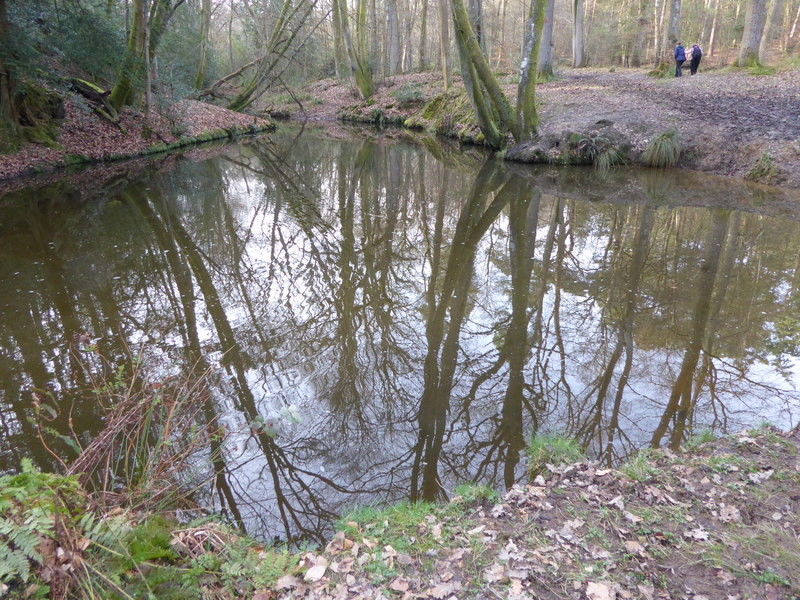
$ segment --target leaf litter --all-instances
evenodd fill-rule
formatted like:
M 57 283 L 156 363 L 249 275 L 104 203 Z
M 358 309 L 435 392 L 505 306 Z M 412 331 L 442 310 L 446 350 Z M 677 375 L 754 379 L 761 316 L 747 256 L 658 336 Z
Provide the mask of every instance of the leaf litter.
M 504 600 L 627 600 L 789 600 L 800 595 L 800 472 L 798 462 L 800 432 L 786 434 L 766 429 L 717 439 L 682 453 L 660 451 L 648 453 L 648 479 L 639 482 L 620 471 L 602 470 L 591 461 L 553 469 L 532 484 L 516 484 L 499 502 L 466 504 L 460 497 L 445 505 L 431 505 L 429 513 L 406 533 L 417 540 L 402 552 L 378 536 L 370 537 L 371 526 L 349 522 L 347 532 L 339 531 L 321 554 L 306 553 L 298 570 L 279 579 L 274 591 L 280 599 L 396 598 L 400 600 L 459 600 L 463 598 L 496 598 Z M 727 457 L 737 469 L 720 468 L 720 457 Z M 753 480 L 750 475 L 771 471 L 771 475 Z M 750 441 L 739 443 L 745 434 Z

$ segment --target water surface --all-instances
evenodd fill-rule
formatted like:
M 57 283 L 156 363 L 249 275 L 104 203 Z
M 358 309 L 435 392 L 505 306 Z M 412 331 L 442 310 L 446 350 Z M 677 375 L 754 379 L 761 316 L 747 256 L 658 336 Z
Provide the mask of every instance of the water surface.
M 232 433 L 214 489 L 200 490 L 198 500 L 240 521 L 254 536 L 321 538 L 334 515 L 354 504 L 442 497 L 458 482 L 479 481 L 502 488 L 524 477 L 524 441 L 535 432 L 559 432 L 577 438 L 591 454 L 611 465 L 639 446 L 677 446 L 695 432 L 728 432 L 768 421 L 787 429 L 797 420 L 800 343 L 800 208 L 791 194 L 690 173 L 572 169 L 502 164 L 473 151 L 453 152 L 433 140 L 403 144 L 379 135 L 286 132 L 226 150 L 218 156 L 103 177 L 91 173 L 0 197 L 0 469 L 15 469 L 24 455 L 48 469 L 55 467 L 30 420 L 35 398 L 45 398 L 54 411 L 48 426 L 87 440 L 103 427 L 102 412 L 87 389 L 86 366 L 110 377 L 119 366 L 144 368 L 155 382 L 202 364 L 211 369 L 211 414 Z

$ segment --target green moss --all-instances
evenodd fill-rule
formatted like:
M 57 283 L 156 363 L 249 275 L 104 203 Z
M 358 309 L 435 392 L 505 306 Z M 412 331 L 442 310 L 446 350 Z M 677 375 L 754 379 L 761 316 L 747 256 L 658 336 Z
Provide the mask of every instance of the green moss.
M 87 155 L 83 154 L 66 154 L 63 159 L 63 164 L 67 166 L 83 164 L 93 162 L 93 159 Z
M 426 104 L 419 112 L 405 120 L 405 127 L 425 129 L 433 133 L 454 137 L 464 141 L 476 143 L 483 143 L 484 139 L 480 131 L 468 97 L 463 91 L 452 90 L 438 95 Z

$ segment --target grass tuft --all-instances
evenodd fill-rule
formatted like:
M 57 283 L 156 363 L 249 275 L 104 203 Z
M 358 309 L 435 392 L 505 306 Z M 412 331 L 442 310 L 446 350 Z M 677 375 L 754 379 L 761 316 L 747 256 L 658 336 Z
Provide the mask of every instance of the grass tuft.
M 772 155 L 767 152 L 763 152 L 759 157 L 756 162 L 750 170 L 745 176 L 745 179 L 752 181 L 758 181 L 768 183 L 772 181 L 778 173 L 777 165 Z
M 529 440 L 526 451 L 528 459 L 528 469 L 531 479 L 543 472 L 548 463 L 555 466 L 574 463 L 584 460 L 585 456 L 581 448 L 575 440 L 552 434 L 536 434 Z
M 673 127 L 659 134 L 649 142 L 642 156 L 642 162 L 646 165 L 651 167 L 662 168 L 675 167 L 678 163 L 682 150 L 683 149 L 678 130 Z

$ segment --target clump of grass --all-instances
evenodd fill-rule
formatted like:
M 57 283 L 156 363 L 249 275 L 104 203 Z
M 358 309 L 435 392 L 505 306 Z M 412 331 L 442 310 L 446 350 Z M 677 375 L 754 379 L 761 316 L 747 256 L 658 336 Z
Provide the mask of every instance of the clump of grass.
M 495 503 L 499 501 L 499 495 L 497 491 L 486 485 L 480 485 L 473 483 L 457 485 L 454 491 L 455 495 L 462 498 L 466 503 L 471 504 L 479 501 L 486 500 L 490 502 Z
M 684 444 L 684 448 L 691 450 L 695 449 L 701 445 L 715 440 L 715 436 L 712 430 L 708 429 L 704 429 L 698 433 L 692 435 Z
M 678 130 L 673 127 L 659 134 L 649 142 L 642 156 L 642 162 L 647 166 L 659 168 L 673 167 L 677 165 L 683 148 Z
M 416 539 L 419 534 L 419 528 L 429 515 L 434 515 L 437 510 L 436 505 L 424 502 L 402 502 L 384 508 L 368 507 L 359 507 L 355 509 L 339 521 L 336 528 L 348 535 L 366 535 L 379 541 L 382 546 L 390 545 L 399 552 L 411 551 L 412 545 L 416 551 L 423 551 L 434 545 L 435 541 L 429 536 Z
M 616 148 L 611 147 L 602 150 L 596 157 L 594 164 L 597 169 L 603 172 L 607 171 L 616 166 L 623 165 L 625 162 L 625 154 Z
M 528 442 L 526 450 L 528 461 L 528 469 L 531 479 L 545 470 L 546 465 L 550 464 L 555 466 L 574 463 L 583 460 L 585 456 L 579 444 L 574 440 L 565 437 L 552 434 L 535 434 Z
M 655 467 L 651 466 L 649 462 L 652 457 L 652 450 L 648 449 L 643 449 L 638 452 L 623 465 L 619 469 L 624 475 L 633 480 L 639 482 L 643 482 L 647 481 L 659 473 Z
M 778 172 L 777 166 L 772 155 L 767 152 L 763 152 L 759 157 L 756 162 L 750 170 L 745 176 L 745 179 L 752 181 L 757 181 L 768 182 L 772 181 Z

